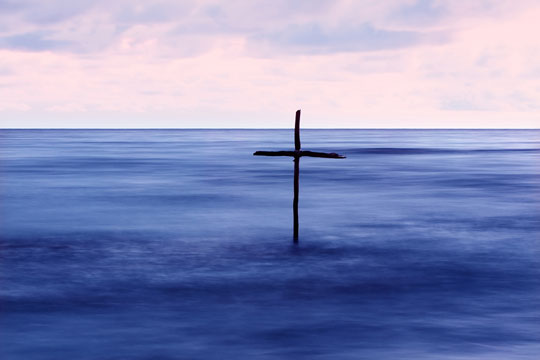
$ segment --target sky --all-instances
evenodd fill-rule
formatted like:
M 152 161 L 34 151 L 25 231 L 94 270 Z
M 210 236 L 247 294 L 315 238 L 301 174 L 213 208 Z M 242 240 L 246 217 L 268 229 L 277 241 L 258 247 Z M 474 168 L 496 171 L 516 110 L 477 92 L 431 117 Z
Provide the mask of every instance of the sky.
M 226 0 L 0 0 L 0 128 L 289 128 L 293 126 L 295 110 L 302 109 L 302 128 L 539 128 L 540 119 L 540 0 Z

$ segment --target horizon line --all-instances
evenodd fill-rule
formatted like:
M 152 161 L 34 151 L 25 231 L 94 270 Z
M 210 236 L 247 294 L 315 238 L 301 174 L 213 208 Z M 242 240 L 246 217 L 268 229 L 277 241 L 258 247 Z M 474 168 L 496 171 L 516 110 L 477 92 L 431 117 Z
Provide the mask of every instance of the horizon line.
M 215 127 L 197 128 L 193 127 L 179 128 L 161 127 L 151 128 L 142 127 L 124 128 L 119 127 L 103 128 L 98 128 L 56 127 L 14 128 L 8 127 L 4 128 L 0 127 L 0 131 L 3 130 L 290 130 L 294 128 L 274 128 L 270 127 L 266 128 L 249 128 L 239 127 L 223 128 Z M 302 128 L 302 130 L 540 130 L 540 127 L 536 128 L 505 128 L 501 127 L 485 128 L 408 128 L 398 128 L 400 127 L 393 128 L 389 127 L 383 128 L 364 128 L 337 127 L 333 128 Z

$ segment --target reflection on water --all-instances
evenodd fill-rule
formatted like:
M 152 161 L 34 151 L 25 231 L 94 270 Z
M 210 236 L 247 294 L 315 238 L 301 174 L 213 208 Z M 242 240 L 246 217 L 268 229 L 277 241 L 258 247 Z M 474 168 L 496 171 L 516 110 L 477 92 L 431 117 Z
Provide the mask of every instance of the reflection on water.
M 302 158 L 301 163 L 300 216 L 300 245 L 292 245 L 292 159 L 252 157 L 254 150 L 286 150 L 293 146 L 292 131 L 276 130 L 4 130 L 0 131 L 0 358 L 5 359 L 486 359 L 537 359 L 540 352 L 540 162 L 540 131 L 413 130 L 304 130 L 302 142 L 306 150 L 339 152 L 348 156 L 345 160 Z

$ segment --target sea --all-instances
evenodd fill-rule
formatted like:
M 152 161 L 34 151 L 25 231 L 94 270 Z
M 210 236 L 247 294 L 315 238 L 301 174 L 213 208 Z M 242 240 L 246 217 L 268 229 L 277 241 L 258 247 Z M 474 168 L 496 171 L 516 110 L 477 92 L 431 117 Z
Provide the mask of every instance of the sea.
M 299 243 L 293 243 L 293 158 L 253 156 L 256 150 L 293 150 L 293 130 L 0 130 L 0 360 L 195 360 L 232 359 L 487 360 L 540 359 L 540 130 L 302 130 L 302 149 L 345 154 L 346 159 L 300 158 Z

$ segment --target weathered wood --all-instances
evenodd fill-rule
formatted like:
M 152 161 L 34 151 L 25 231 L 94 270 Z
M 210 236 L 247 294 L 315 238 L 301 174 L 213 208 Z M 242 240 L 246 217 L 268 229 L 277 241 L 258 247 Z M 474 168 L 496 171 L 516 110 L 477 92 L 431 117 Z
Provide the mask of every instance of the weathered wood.
M 301 149 L 300 134 L 300 120 L 301 110 L 297 110 L 296 112 L 295 121 L 295 150 L 298 151 Z
M 289 156 L 294 157 L 294 186 L 293 209 L 293 239 L 294 243 L 298 243 L 299 225 L 298 213 L 299 191 L 299 163 L 302 156 L 326 158 L 337 158 L 342 159 L 346 157 L 335 153 L 328 153 L 308 151 L 301 151 L 300 134 L 300 118 L 301 110 L 297 110 L 295 120 L 295 151 L 257 151 L 252 155 L 261 156 Z
M 299 167 L 300 157 L 295 157 L 294 162 L 294 186 L 293 209 L 293 240 L 296 244 L 298 241 L 299 226 L 298 213 L 299 191 Z
M 308 151 L 257 151 L 252 155 L 259 156 L 282 156 L 299 157 L 306 156 L 310 157 L 333 158 L 346 158 L 345 156 L 334 153 L 328 153 Z
M 346 158 L 345 156 L 337 154 L 338 153 L 325 153 L 321 152 L 305 151 L 301 151 L 300 157 L 301 156 L 317 157 L 324 158 L 336 158 L 341 159 Z
M 296 152 L 292 151 L 257 151 L 252 155 L 259 156 L 292 156 L 292 157 L 296 156 Z

